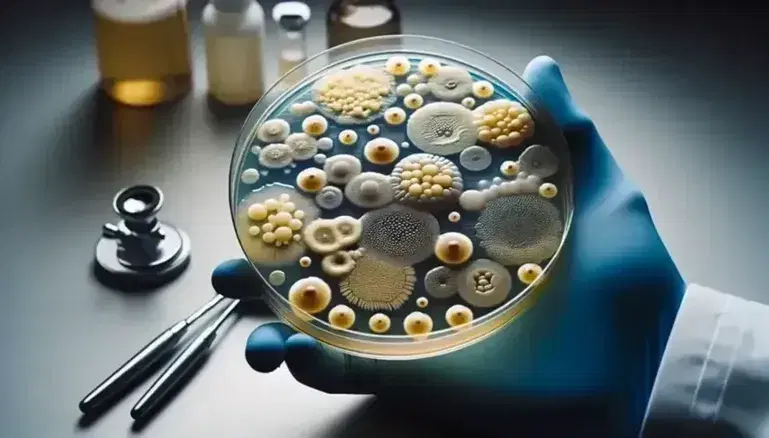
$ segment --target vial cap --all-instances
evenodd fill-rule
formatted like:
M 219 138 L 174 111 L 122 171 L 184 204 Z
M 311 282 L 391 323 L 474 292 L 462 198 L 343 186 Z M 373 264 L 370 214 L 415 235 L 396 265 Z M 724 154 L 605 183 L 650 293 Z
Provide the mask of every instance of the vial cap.
M 309 20 L 311 16 L 311 12 L 309 6 L 303 2 L 291 1 L 280 2 L 273 8 L 272 13 L 273 20 L 283 28 L 290 31 L 298 31 L 302 30 Z

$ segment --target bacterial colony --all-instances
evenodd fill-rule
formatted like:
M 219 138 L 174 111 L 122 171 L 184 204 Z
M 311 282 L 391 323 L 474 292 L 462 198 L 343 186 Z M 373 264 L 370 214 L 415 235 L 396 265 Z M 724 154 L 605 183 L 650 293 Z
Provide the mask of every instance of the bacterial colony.
M 337 329 L 382 335 L 426 335 L 435 330 L 468 327 L 473 320 L 505 304 L 538 279 L 544 267 L 559 249 L 564 229 L 564 205 L 558 190 L 567 183 L 557 155 L 548 145 L 537 142 L 537 122 L 513 92 L 480 71 L 441 59 L 399 54 L 338 69 L 296 89 L 254 128 L 251 147 L 237 170 L 235 227 L 244 252 L 264 278 L 307 320 L 318 318 Z

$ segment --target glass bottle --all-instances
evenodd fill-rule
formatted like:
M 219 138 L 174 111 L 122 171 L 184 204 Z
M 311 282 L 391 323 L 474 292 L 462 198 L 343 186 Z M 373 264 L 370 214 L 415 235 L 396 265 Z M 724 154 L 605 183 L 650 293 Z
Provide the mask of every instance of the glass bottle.
M 191 89 L 191 65 L 186 7 L 186 0 L 90 0 L 95 18 L 95 36 L 101 87 L 114 100 L 131 106 L 150 106 L 176 99 Z
M 281 77 L 306 60 L 307 56 L 305 29 L 311 15 L 310 9 L 305 3 L 292 1 L 278 3 L 273 9 L 273 19 L 279 27 L 278 52 L 278 61 L 279 77 Z M 303 79 L 307 72 L 298 70 L 280 82 L 286 85 L 292 85 Z
M 393 0 L 335 0 L 329 10 L 327 18 L 327 40 L 329 48 L 352 41 L 363 38 L 385 35 L 401 34 L 402 30 L 400 13 Z
M 206 53 L 206 65 L 209 94 L 217 100 L 227 105 L 241 105 L 254 103 L 262 96 L 264 89 L 263 43 L 265 38 L 264 19 L 264 12 L 260 4 L 254 0 L 211 0 L 208 5 L 204 8 L 201 21 L 203 25 Z

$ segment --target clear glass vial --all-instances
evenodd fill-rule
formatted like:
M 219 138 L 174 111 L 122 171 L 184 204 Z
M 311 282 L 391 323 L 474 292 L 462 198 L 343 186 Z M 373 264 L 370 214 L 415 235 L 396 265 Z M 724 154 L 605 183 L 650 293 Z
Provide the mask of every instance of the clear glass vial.
M 306 60 L 307 54 L 305 28 L 311 16 L 310 8 L 303 2 L 290 1 L 279 3 L 273 8 L 272 17 L 279 29 L 278 50 L 278 64 L 279 76 L 283 76 Z M 292 73 L 284 82 L 292 85 L 305 76 L 307 72 L 301 69 Z

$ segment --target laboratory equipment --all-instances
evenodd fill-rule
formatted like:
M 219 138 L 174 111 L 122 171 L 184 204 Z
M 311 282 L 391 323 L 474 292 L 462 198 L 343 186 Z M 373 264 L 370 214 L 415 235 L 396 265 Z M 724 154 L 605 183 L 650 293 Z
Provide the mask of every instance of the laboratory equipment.
M 220 264 L 211 274 L 211 283 L 216 293 L 210 300 L 190 315 L 174 324 L 157 336 L 82 399 L 79 405 L 80 410 L 86 415 L 93 414 L 116 399 L 132 386 L 141 382 L 158 363 L 168 359 L 174 348 L 183 338 L 191 326 L 210 313 L 226 298 L 232 299 L 232 304 L 226 309 L 231 313 L 237 302 L 261 298 L 261 285 L 257 277 L 240 275 L 235 271 L 243 268 L 244 264 L 239 260 L 229 260 Z M 207 334 L 196 339 L 207 339 L 216 336 L 209 333 L 217 329 L 209 329 L 221 324 L 224 314 L 202 331 Z M 244 283 L 243 278 L 254 278 L 254 284 Z M 138 416 L 150 408 L 142 408 L 137 411 Z M 200 341 L 189 345 L 196 345 L 197 350 L 201 348 Z M 175 380 L 175 372 L 165 380 Z M 153 398 L 142 404 L 154 404 Z
M 279 2 L 272 10 L 272 16 L 279 28 L 278 47 L 278 76 L 284 76 L 296 67 L 302 64 L 307 58 L 307 52 L 305 32 L 305 28 L 311 16 L 311 10 L 305 3 L 294 1 Z M 298 69 L 279 82 L 286 86 L 290 86 L 303 78 L 307 73 L 302 69 Z
M 217 306 L 225 297 L 218 294 L 188 317 L 177 322 L 156 337 L 87 395 L 82 400 L 79 405 L 80 410 L 85 414 L 93 413 L 118 397 L 132 385 L 145 378 L 148 371 L 156 364 L 167 357 L 187 332 L 189 328 L 202 317 Z
M 171 281 L 184 271 L 189 263 L 191 251 L 190 240 L 186 233 L 170 224 L 159 221 L 156 217 L 163 205 L 163 194 L 158 187 L 147 185 L 136 185 L 124 189 L 117 193 L 113 200 L 113 209 L 121 219 L 117 224 L 108 223 L 103 226 L 102 235 L 96 246 L 94 267 L 97 278 L 108 285 L 120 288 L 128 288 L 157 286 Z
M 140 419 L 153 412 L 156 407 L 165 400 L 171 391 L 181 383 L 183 378 L 188 375 L 210 350 L 217 337 L 218 331 L 223 324 L 235 310 L 240 302 L 239 300 L 232 300 L 225 309 L 217 318 L 192 340 L 184 350 L 179 353 L 151 386 L 140 398 L 131 410 L 130 415 L 135 419 Z
M 379 36 L 401 34 L 402 29 L 400 12 L 394 0 L 335 0 L 331 5 L 327 14 L 327 47 L 332 48 L 345 43 L 361 39 Z
M 95 19 L 95 38 L 101 89 L 112 98 L 121 103 L 134 106 L 149 106 L 173 100 L 186 93 L 191 87 L 191 65 L 186 5 L 186 0 L 160 0 L 149 2 L 138 0 L 92 0 L 91 4 Z
M 202 19 L 206 53 L 206 66 L 208 81 L 208 92 L 215 99 L 227 105 L 238 105 L 251 104 L 258 100 L 264 90 L 264 71 L 263 48 L 265 36 L 264 21 L 264 12 L 260 4 L 254 0 L 212 0 L 203 10 Z

